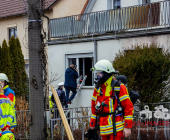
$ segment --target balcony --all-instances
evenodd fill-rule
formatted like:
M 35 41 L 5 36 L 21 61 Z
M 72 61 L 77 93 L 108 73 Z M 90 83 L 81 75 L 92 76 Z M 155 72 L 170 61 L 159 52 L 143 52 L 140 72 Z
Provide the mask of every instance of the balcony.
M 144 5 L 139 5 L 131 7 L 127 7 L 115 10 L 110 10 L 102 11 L 86 14 L 84 14 L 72 16 L 61 18 L 51 19 L 50 22 L 50 34 L 51 38 L 65 38 L 93 36 L 107 35 L 124 34 L 132 32 L 139 33 L 145 31 L 155 33 L 160 33 L 160 31 L 164 32 L 165 34 L 165 31 L 170 31 L 170 1 L 163 1 L 165 2 L 150 3 L 152 4 Z

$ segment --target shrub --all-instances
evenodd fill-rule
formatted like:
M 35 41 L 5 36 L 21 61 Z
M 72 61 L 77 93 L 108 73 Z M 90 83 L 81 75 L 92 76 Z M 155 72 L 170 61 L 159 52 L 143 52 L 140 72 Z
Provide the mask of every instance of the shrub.
M 1 52 L 1 73 L 5 73 L 8 77 L 10 81 L 11 80 L 13 75 L 12 76 L 11 62 L 9 52 L 9 48 L 7 44 L 6 40 L 3 40 Z
M 140 99 L 142 103 L 157 103 L 161 101 L 170 101 L 169 94 L 168 94 L 170 90 L 169 87 L 170 83 L 168 79 L 170 76 L 170 54 L 169 50 L 161 49 L 156 45 L 155 44 L 151 44 L 150 46 L 146 45 L 138 46 L 139 45 L 133 46 L 127 51 L 119 52 L 116 56 L 114 61 L 113 62 L 113 67 L 120 72 L 120 74 L 126 75 L 128 79 L 128 89 L 130 90 L 132 89 L 138 91 L 140 95 Z

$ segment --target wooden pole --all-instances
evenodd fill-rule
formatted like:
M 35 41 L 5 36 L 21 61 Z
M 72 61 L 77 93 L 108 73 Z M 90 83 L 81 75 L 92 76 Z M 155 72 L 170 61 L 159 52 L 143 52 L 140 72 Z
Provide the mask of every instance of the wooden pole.
M 63 123 L 66 130 L 67 135 L 69 140 L 74 140 L 72 133 L 67 120 L 65 115 L 60 101 L 58 95 L 56 91 L 53 87 L 51 84 L 51 86 L 52 92 L 56 103 L 61 117 Z

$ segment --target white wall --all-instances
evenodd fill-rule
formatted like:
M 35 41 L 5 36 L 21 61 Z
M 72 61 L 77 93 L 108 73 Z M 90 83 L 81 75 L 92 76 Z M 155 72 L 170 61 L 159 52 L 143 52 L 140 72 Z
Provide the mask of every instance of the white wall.
M 86 87 L 82 88 L 82 90 L 81 91 L 74 101 L 74 103 L 72 107 L 90 107 L 91 105 L 91 100 L 93 93 L 94 87 L 92 86 L 93 87 L 84 88 Z
M 113 61 L 116 55 L 119 51 L 119 50 L 122 51 L 127 48 L 137 44 L 141 45 L 145 43 L 151 44 L 149 43 L 156 43 L 161 46 L 159 47 L 169 48 L 170 44 L 170 35 L 158 35 L 160 36 L 144 37 L 128 38 L 116 40 L 111 40 L 97 41 L 97 61 L 98 61 L 102 59 L 106 59 L 110 61 Z M 94 50 L 94 43 L 92 42 L 81 42 L 83 43 L 64 44 L 54 45 L 50 45 L 48 49 L 49 55 L 49 75 L 51 79 L 51 72 L 53 73 L 57 73 L 60 78 L 60 79 L 51 84 L 54 86 L 58 84 L 59 82 L 64 81 L 65 65 L 64 67 L 65 61 L 65 54 L 68 52 L 79 52 L 85 51 Z M 80 93 L 77 97 L 74 102 L 74 105 L 71 107 L 78 107 L 82 106 L 86 107 L 91 105 L 91 99 L 93 92 L 94 87 L 90 86 L 92 87 L 83 87 Z
M 100 11 L 107 10 L 107 0 L 97 0 L 92 10 L 92 12 Z
M 109 10 L 107 8 L 107 4 L 108 0 L 97 0 L 92 10 L 92 12 L 100 11 L 107 10 Z M 121 0 L 121 7 L 126 7 L 138 5 L 142 4 L 142 0 Z M 151 0 L 152 4 L 154 2 L 164 1 L 162 0 Z
M 121 7 L 127 7 L 137 5 L 139 5 L 139 0 L 121 0 Z
M 166 0 L 151 0 L 151 3 L 156 2 L 164 1 Z
M 106 59 L 110 61 L 113 61 L 116 53 L 120 50 L 118 49 L 121 49 L 120 40 L 105 40 L 103 41 L 98 41 L 98 45 L 97 50 L 98 51 L 97 54 L 97 59 L 98 61 L 102 59 Z
M 119 50 L 122 51 L 126 49 L 127 49 L 133 45 L 139 44 L 138 45 L 155 43 L 159 45 L 160 47 L 164 47 L 164 48 L 168 49 L 170 45 L 170 39 L 169 41 L 170 35 L 158 35 L 160 36 L 144 37 L 128 38 L 116 40 L 111 40 L 99 41 L 97 42 L 98 46 L 98 51 L 97 55 L 98 57 L 98 61 L 102 59 L 106 59 L 110 61 L 113 61 L 116 55 L 119 51 Z

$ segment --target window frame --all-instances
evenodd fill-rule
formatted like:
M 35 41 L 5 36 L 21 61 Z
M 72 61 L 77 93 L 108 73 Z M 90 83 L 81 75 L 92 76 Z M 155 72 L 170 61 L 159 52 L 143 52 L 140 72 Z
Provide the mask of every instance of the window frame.
M 80 76 L 79 65 L 79 58 L 92 58 L 92 67 L 94 64 L 94 52 L 92 51 L 82 51 L 78 52 L 69 52 L 65 53 L 65 71 L 69 66 L 69 59 L 76 58 L 76 63 L 78 71 L 78 75 Z M 92 85 L 90 87 L 94 86 L 94 74 L 92 71 Z M 85 65 L 83 65 L 83 78 L 85 75 Z M 85 60 L 86 59 L 83 59 L 83 63 Z M 89 86 L 83 85 L 87 87 Z
M 151 3 L 151 0 L 147 0 L 147 2 L 145 3 L 144 0 L 139 0 L 139 4 L 145 5 L 145 4 L 150 4 Z M 146 0 L 145 1 L 146 1 Z
M 14 37 L 17 38 L 17 26 L 13 26 L 15 27 L 9 27 L 8 30 L 8 39 L 10 40 L 12 36 L 10 30 L 13 29 L 14 29 Z
M 121 7 L 121 0 L 107 0 L 107 10 L 116 9 L 120 9 Z M 117 7 L 113 4 L 117 1 L 120 1 L 120 8 Z

